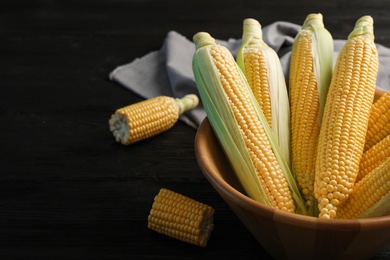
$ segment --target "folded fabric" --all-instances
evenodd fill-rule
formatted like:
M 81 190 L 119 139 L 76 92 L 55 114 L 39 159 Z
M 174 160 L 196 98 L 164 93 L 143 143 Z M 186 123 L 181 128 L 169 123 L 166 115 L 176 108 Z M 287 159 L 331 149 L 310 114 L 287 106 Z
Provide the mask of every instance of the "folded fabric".
M 192 69 L 192 58 L 195 51 L 195 44 L 176 31 L 169 31 L 160 50 L 153 51 L 140 58 L 137 58 L 129 63 L 117 67 L 109 74 L 109 78 L 127 88 L 146 99 L 161 95 L 165 95 L 180 98 L 188 94 L 198 94 Z M 279 21 L 263 27 L 263 40 L 278 53 L 281 61 L 285 76 L 287 79 L 292 45 L 300 26 L 292 23 Z M 387 91 L 390 91 L 390 49 L 377 43 L 380 64 L 377 82 L 377 88 Z M 205 118 L 206 114 L 201 103 L 198 107 L 186 113 L 180 117 L 181 121 L 196 129 Z M 241 39 L 228 39 L 227 41 L 216 39 L 217 43 L 227 47 L 232 53 L 235 56 L 241 43 Z M 345 42 L 342 38 L 334 40 L 334 61 Z

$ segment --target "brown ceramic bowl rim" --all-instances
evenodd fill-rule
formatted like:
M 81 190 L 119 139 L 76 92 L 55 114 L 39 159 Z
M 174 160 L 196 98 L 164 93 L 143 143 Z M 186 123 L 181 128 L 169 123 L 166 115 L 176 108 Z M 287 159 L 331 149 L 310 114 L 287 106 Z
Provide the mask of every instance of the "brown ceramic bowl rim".
M 351 220 L 341 220 L 343 219 L 332 220 L 322 219 L 310 216 L 288 213 L 268 207 L 250 198 L 233 187 L 228 183 L 219 175 L 215 171 L 215 167 L 212 167 L 212 162 L 208 153 L 200 149 L 205 146 L 205 137 L 207 132 L 214 134 L 207 117 L 206 117 L 201 124 L 197 132 L 195 139 L 195 151 L 198 164 L 205 177 L 217 191 L 221 193 L 230 200 L 255 213 L 261 215 L 271 215 L 280 222 L 286 223 L 291 225 L 307 227 L 311 225 L 318 227 L 320 226 L 326 229 L 331 229 L 337 226 L 352 227 L 360 226 L 360 229 L 367 229 L 365 230 L 376 229 L 385 226 L 390 226 L 390 216 Z

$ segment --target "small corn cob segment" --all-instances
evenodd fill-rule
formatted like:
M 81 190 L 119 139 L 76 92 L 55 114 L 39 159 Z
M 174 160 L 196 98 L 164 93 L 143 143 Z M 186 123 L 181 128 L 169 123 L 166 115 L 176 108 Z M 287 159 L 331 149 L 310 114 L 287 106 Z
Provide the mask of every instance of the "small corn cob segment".
M 308 14 L 302 27 L 295 39 L 292 50 L 290 68 L 289 92 L 291 111 L 291 145 L 292 169 L 297 179 L 298 184 L 305 199 L 309 211 L 316 215 L 317 205 L 314 194 L 315 166 L 316 162 L 317 146 L 324 106 L 332 74 L 333 39 L 331 35 L 324 26 L 323 22 L 323 18 L 321 14 Z
M 172 128 L 179 118 L 180 115 L 189 110 L 194 108 L 198 105 L 199 101 L 197 96 L 193 94 L 189 94 L 181 99 L 164 96 L 160 96 L 142 101 L 116 110 L 109 120 L 109 127 L 117 142 L 127 145 L 149 138 Z
M 369 149 L 374 145 L 379 142 L 388 135 L 390 134 L 390 92 L 387 92 L 376 101 L 372 106 L 371 115 L 370 113 L 368 128 L 366 136 L 365 151 Z
M 362 179 L 362 178 L 381 164 L 388 158 L 390 157 L 390 134 L 389 134 L 378 143 L 373 146 L 368 150 L 364 152 L 360 163 L 359 172 L 357 176 L 356 181 L 357 182 Z
M 264 42 L 262 38 L 262 29 L 260 24 L 256 19 L 249 18 L 244 20 L 243 27 L 242 44 L 237 55 L 237 62 L 245 76 L 252 91 L 264 114 L 285 159 L 290 166 L 290 113 L 289 102 L 286 84 L 281 64 L 277 53 Z
M 206 246 L 214 226 L 213 221 L 214 213 L 214 209 L 207 205 L 172 191 L 162 188 L 154 199 L 154 202 L 148 218 L 148 228 L 157 232 L 182 241 L 202 247 Z
M 368 174 L 362 179 L 356 183 L 347 201 L 338 207 L 337 214 L 337 218 L 344 219 L 352 219 L 364 217 L 372 217 L 386 214 L 390 214 L 390 156 L 383 163 Z
M 198 32 L 193 38 L 196 47 L 196 51 L 193 58 L 193 69 L 197 86 L 210 123 L 235 172 L 238 179 L 241 183 L 249 197 L 265 205 L 288 212 L 294 212 L 296 207 L 294 202 L 304 204 L 295 196 L 299 196 L 299 191 L 295 185 L 293 178 L 281 154 L 266 120 L 242 72 L 228 49 L 215 43 L 215 39 L 205 32 Z M 302 210 L 302 205 L 297 207 Z
M 335 65 L 325 107 L 319 138 L 316 166 L 315 186 L 315 194 L 318 204 L 321 218 L 335 218 L 337 209 L 349 196 L 355 182 L 363 152 L 370 111 L 373 101 L 376 85 L 376 79 L 378 71 L 378 53 L 374 42 L 373 25 L 373 19 L 369 16 L 364 16 L 357 21 L 354 29 L 349 36 L 347 41 L 340 52 Z

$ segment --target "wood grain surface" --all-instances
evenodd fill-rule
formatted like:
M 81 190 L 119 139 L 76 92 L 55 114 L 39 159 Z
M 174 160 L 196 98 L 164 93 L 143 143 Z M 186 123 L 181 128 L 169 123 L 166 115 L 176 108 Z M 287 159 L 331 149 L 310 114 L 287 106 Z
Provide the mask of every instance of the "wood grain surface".
M 360 1 L 314 1 L 310 0 L 286 1 L 218 1 L 84 0 L 17 0 L 2 2 L 0 10 L 0 259 L 271 259 L 202 175 L 195 160 L 194 147 L 195 130 L 179 121 L 170 131 L 151 139 L 127 147 L 116 143 L 108 128 L 108 118 L 118 108 L 143 99 L 108 79 L 108 75 L 116 66 L 124 64 L 151 51 L 160 49 L 166 34 L 173 29 L 190 39 L 197 31 L 208 31 L 217 39 L 241 38 L 242 19 L 250 17 L 258 19 L 263 26 L 281 20 L 301 24 L 308 13 L 320 12 L 324 15 L 326 25 L 335 39 L 345 39 L 360 16 L 368 14 L 374 17 L 376 42 L 390 47 L 390 0 Z M 206 248 L 200 248 L 165 237 L 147 229 L 147 217 L 154 198 L 160 188 L 167 188 L 207 204 L 215 208 L 215 229 Z M 390 258 L 390 253 L 385 250 L 372 259 Z

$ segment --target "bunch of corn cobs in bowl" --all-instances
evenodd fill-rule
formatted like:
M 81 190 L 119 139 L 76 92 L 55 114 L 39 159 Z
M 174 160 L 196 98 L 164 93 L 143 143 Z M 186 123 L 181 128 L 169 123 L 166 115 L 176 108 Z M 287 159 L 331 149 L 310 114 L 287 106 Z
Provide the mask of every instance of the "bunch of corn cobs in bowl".
M 390 93 L 385 93 L 376 99 L 376 81 L 379 67 L 378 54 L 374 40 L 374 23 L 372 17 L 364 16 L 357 20 L 355 26 L 337 57 L 334 61 L 333 39 L 329 31 L 325 28 L 322 14 L 308 14 L 296 37 L 292 49 L 288 80 L 284 75 L 278 54 L 263 41 L 261 24 L 257 20 L 249 18 L 243 21 L 242 44 L 235 59 L 228 49 L 217 44 L 212 36 L 206 32 L 198 32 L 193 38 L 196 49 L 193 59 L 193 70 L 200 97 L 210 123 L 238 179 L 249 197 L 263 204 L 283 211 L 329 219 L 350 219 L 390 215 Z M 110 129 L 118 142 L 128 145 L 153 136 L 172 128 L 181 114 L 198 106 L 198 96 L 191 94 L 179 99 L 168 97 L 158 97 L 118 109 L 109 120 Z
M 282 211 L 328 219 L 348 219 L 374 217 L 390 214 L 390 109 L 390 92 L 374 100 L 379 63 L 378 54 L 374 40 L 373 17 L 365 16 L 359 18 L 334 62 L 333 38 L 325 27 L 322 14 L 309 14 L 295 38 L 292 50 L 288 80 L 284 76 L 278 55 L 262 40 L 262 28 L 258 21 L 250 18 L 243 21 L 242 44 L 235 58 L 226 47 L 217 44 L 212 36 L 206 32 L 198 32 L 193 38 L 196 48 L 193 60 L 193 69 L 198 90 L 210 124 L 246 194 L 256 201 Z

